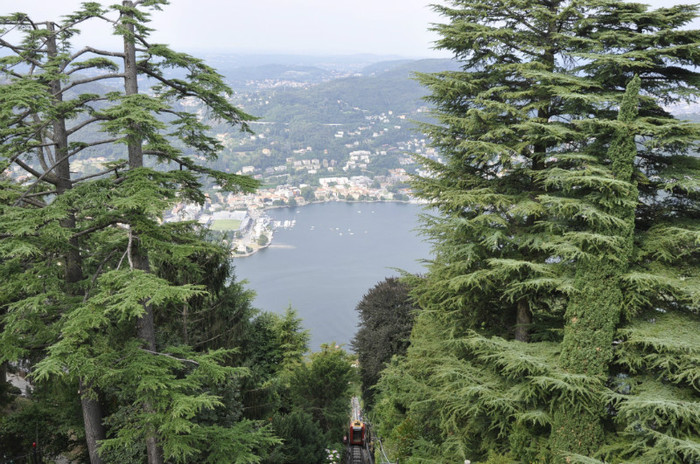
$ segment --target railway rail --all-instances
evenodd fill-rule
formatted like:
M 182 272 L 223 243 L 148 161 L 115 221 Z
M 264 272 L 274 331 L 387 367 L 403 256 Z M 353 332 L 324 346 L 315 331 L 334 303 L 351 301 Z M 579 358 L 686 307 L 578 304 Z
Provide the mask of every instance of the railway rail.
M 362 413 L 358 397 L 353 397 L 351 401 L 351 418 L 347 434 L 344 439 L 347 447 L 346 454 L 346 464 L 374 464 L 373 440 L 369 423 L 363 419 Z

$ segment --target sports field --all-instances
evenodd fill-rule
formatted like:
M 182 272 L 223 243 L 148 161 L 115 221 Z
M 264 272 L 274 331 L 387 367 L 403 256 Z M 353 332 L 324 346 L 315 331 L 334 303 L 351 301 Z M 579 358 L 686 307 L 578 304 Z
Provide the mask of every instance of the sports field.
M 227 219 L 221 219 L 217 220 L 214 220 L 211 225 L 211 230 L 220 231 L 233 231 L 238 230 L 241 224 L 241 220 Z

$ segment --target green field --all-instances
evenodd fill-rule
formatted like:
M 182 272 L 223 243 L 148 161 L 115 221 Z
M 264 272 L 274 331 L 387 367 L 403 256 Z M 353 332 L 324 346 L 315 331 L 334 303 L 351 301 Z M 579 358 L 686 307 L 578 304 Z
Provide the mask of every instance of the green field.
M 238 220 L 228 219 L 221 219 L 219 220 L 214 220 L 210 226 L 211 230 L 218 231 L 233 231 L 238 230 L 242 222 Z

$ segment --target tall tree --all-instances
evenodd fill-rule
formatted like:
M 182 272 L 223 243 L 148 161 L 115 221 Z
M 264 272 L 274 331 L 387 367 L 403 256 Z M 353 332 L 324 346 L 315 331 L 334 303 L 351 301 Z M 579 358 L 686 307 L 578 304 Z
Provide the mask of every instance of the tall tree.
M 212 69 L 191 56 L 171 51 L 167 46 L 148 43 L 148 10 L 165 5 L 166 1 L 124 2 L 107 10 L 92 2 L 60 23 L 36 23 L 20 13 L 3 19 L 3 25 L 26 32 L 22 44 L 1 43 L 14 53 L 2 61 L 7 80 L 2 92 L 3 154 L 7 165 L 15 164 L 36 178 L 32 186 L 3 201 L 2 260 L 5 290 L 2 361 L 26 359 L 31 349 L 37 350 L 36 378 L 40 381 L 56 375 L 81 380 L 84 403 L 96 404 L 95 388 L 106 388 L 119 405 L 109 418 L 109 438 L 96 454 L 102 418 L 85 422 L 92 463 L 118 449 L 138 449 L 137 440 L 145 439 L 149 462 L 162 462 L 162 455 L 181 462 L 194 456 L 216 463 L 234 456 L 253 461 L 255 449 L 274 442 L 267 431 L 246 420 L 227 428 L 197 420 L 199 412 L 221 406 L 219 398 L 206 392 L 211 383 L 225 383 L 245 372 L 225 365 L 227 350 L 198 353 L 187 347 L 159 347 L 153 312 L 174 304 L 182 305 L 205 292 L 205 287 L 159 278 L 150 261 L 173 262 L 166 255 L 185 260 L 211 248 L 194 232 L 195 226 L 160 224 L 161 213 L 178 201 L 203 201 L 200 176 L 209 176 L 227 190 L 252 190 L 257 184 L 252 179 L 218 172 L 194 163 L 192 153 L 214 160 L 221 145 L 206 133 L 208 128 L 193 115 L 178 108 L 178 101 L 186 98 L 201 102 L 217 119 L 245 128 L 246 115 L 227 103 L 229 89 Z M 104 173 L 72 180 L 69 160 L 88 147 L 115 143 L 126 145 L 125 160 L 109 165 Z M 76 33 L 75 26 L 85 20 L 110 21 L 124 41 L 123 53 L 86 47 L 72 52 L 68 39 Z M 90 84 L 107 79 L 123 79 L 122 92 L 80 93 Z M 138 92 L 137 80 L 146 75 L 160 82 L 149 96 Z M 174 79 L 165 74 L 170 68 L 186 69 L 186 79 Z M 164 166 L 158 170 L 144 167 L 145 155 Z M 96 141 L 87 142 L 80 134 L 91 128 Z M 98 70 L 90 77 L 77 77 L 85 69 Z M 58 279 L 60 269 L 66 269 L 64 279 Z M 168 162 L 174 162 L 178 168 L 169 170 Z
M 51 21 L 37 22 L 20 13 L 2 18 L 3 27 L 23 31 L 22 40 L 17 45 L 1 39 L 0 44 L 12 53 L 3 59 L 2 70 L 9 82 L 5 87 L 4 110 L 3 152 L 9 163 L 16 165 L 35 178 L 34 184 L 11 204 L 22 207 L 20 215 L 8 214 L 10 228 L 15 217 L 26 224 L 28 214 L 46 214 L 43 210 L 47 205 L 44 199 L 53 195 L 60 198 L 82 180 L 71 175 L 71 159 L 90 147 L 113 142 L 109 139 L 93 143 L 72 143 L 71 136 L 94 120 L 73 121 L 76 116 L 91 109 L 90 105 L 103 99 L 100 95 L 86 94 L 75 97 L 66 92 L 72 88 L 98 79 L 74 79 L 67 86 L 65 82 L 75 71 L 97 69 L 105 64 L 98 61 L 77 63 L 66 53 L 76 27 L 97 12 L 95 5 L 86 5 L 84 9 L 68 17 L 60 24 Z M 67 296 L 80 297 L 79 283 L 83 278 L 83 266 L 78 237 L 72 233 L 76 226 L 75 211 L 60 201 L 55 201 L 53 210 L 62 209 L 65 216 L 57 222 L 64 230 L 65 242 L 52 247 L 42 244 L 41 249 L 46 259 L 52 252 L 62 256 L 63 290 Z M 105 438 L 99 402 L 91 391 L 81 385 L 81 401 L 91 462 L 101 462 L 97 452 L 97 441 Z M 70 120 L 74 122 L 73 127 L 67 127 Z M 71 304 L 69 299 L 62 304 Z
M 358 355 L 360 377 L 362 384 L 362 395 L 366 411 L 374 405 L 374 387 L 378 381 L 381 372 L 394 355 L 405 355 L 416 309 L 410 299 L 408 285 L 396 278 L 388 278 L 377 284 L 365 294 L 356 307 L 360 318 L 358 329 L 352 342 L 353 349 Z
M 565 315 L 566 322 L 561 357 L 561 366 L 569 372 L 604 378 L 608 376 L 613 358 L 613 342 L 624 304 L 623 284 L 622 279 L 629 269 L 634 245 L 635 212 L 638 195 L 637 183 L 633 176 L 636 151 L 634 128 L 637 112 L 640 80 L 636 75 L 628 86 L 619 111 L 618 121 L 621 123 L 608 149 L 610 174 L 599 181 L 595 180 L 582 181 L 576 172 L 558 174 L 568 192 L 578 187 L 598 190 L 595 196 L 589 195 L 589 206 L 609 216 L 610 220 L 592 224 L 583 232 L 600 237 L 594 246 L 590 241 L 581 246 L 582 255 L 577 262 L 574 281 L 574 290 L 568 302 Z M 571 406 L 560 406 L 553 416 L 553 449 L 576 450 L 584 454 L 593 454 L 604 440 L 601 418 L 604 414 L 602 400 L 592 405 L 584 398 L 578 398 L 579 408 L 574 419 Z M 618 186 L 610 185 L 617 180 Z
M 348 419 L 348 408 L 351 398 L 351 381 L 355 380 L 355 373 L 351 363 L 352 359 L 342 348 L 333 344 L 323 344 L 320 351 L 311 354 L 307 362 L 299 366 L 291 372 L 290 381 L 290 390 L 292 401 L 298 408 L 311 414 L 313 418 L 319 424 L 327 443 L 339 443 Z
M 697 246 L 689 245 L 697 236 L 698 159 L 686 155 L 698 141 L 698 126 L 676 121 L 663 107 L 698 95 L 698 31 L 681 30 L 698 14 L 695 6 L 678 6 L 651 11 L 644 5 L 604 0 L 512 1 L 455 0 L 435 8 L 451 22 L 435 27 L 442 37 L 437 45 L 454 53 L 463 70 L 419 77 L 431 89 L 437 123 L 423 126 L 446 161 L 421 158 L 430 175 L 415 180 L 417 195 L 430 201 L 439 213 L 426 218 L 425 229 L 434 243 L 435 259 L 415 293 L 421 309 L 406 360 L 386 372 L 383 416 L 394 422 L 388 431 L 400 442 L 402 431 L 413 430 L 410 424 L 425 424 L 426 439 L 404 453 L 418 457 L 442 452 L 444 460 L 484 459 L 493 454 L 527 462 L 546 460 L 569 462 L 607 452 L 604 443 L 614 442 L 609 456 L 643 455 L 678 463 L 697 452 L 688 438 L 699 424 L 672 427 L 692 414 L 692 407 L 678 409 L 682 398 L 699 394 L 686 377 L 657 377 L 665 385 L 664 432 L 651 428 L 655 411 L 635 400 L 661 385 L 644 381 L 652 372 L 644 358 L 660 366 L 670 340 L 654 348 L 656 355 L 640 356 L 641 342 L 632 341 L 651 310 L 697 325 L 697 272 L 684 263 L 698 260 Z M 663 252 L 653 254 L 649 240 L 665 237 Z M 627 413 L 614 415 L 610 400 Z M 638 388 L 624 380 L 634 375 Z M 646 419 L 633 419 L 632 408 Z M 628 435 L 616 433 L 616 427 L 625 428 Z M 640 85 L 638 104 L 634 86 Z M 439 418 L 427 416 L 437 409 Z

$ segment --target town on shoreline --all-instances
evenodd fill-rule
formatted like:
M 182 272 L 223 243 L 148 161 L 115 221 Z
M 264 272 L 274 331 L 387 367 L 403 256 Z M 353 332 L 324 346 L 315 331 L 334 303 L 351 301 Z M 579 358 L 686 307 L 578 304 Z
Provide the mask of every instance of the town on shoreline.
M 230 247 L 232 257 L 247 257 L 269 246 L 273 241 L 275 229 L 294 227 L 294 221 L 273 221 L 265 211 L 277 208 L 296 207 L 329 202 L 405 202 L 418 203 L 412 196 L 409 188 L 401 188 L 393 192 L 389 190 L 392 183 L 372 187 L 373 181 L 365 176 L 344 177 L 321 178 L 319 187 L 282 185 L 272 188 L 260 189 L 254 193 L 244 194 L 223 193 L 218 191 L 206 195 L 207 199 L 204 204 L 180 203 L 164 215 L 164 222 L 195 221 L 219 234 L 223 243 Z M 395 181 L 405 182 L 409 179 L 405 173 Z

